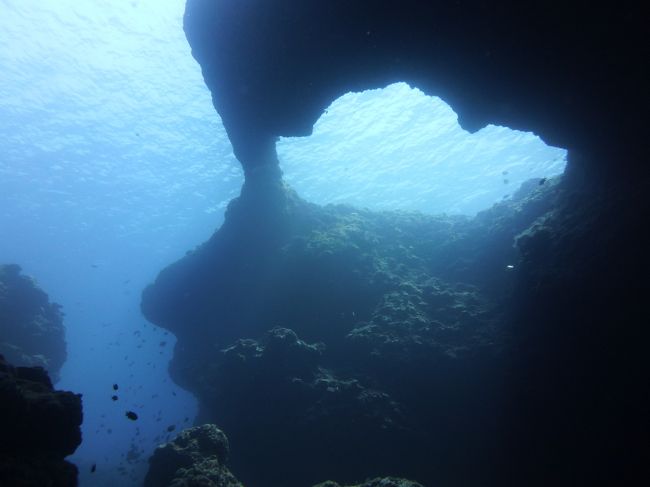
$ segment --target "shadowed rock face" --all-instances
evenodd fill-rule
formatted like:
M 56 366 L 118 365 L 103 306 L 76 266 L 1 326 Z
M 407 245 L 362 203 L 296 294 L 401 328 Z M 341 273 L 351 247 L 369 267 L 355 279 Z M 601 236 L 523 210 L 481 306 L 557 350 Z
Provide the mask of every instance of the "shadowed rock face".
M 81 442 L 80 426 L 82 421 L 81 396 L 73 393 L 54 390 L 46 372 L 41 367 L 11 367 L 0 354 L 0 430 L 2 434 L 0 445 L 0 485 L 28 487 L 40 487 L 46 485 L 54 487 L 73 487 L 77 485 L 77 468 L 72 464 L 63 459 L 74 452 Z
M 512 378 L 512 325 L 509 318 L 512 292 L 518 278 L 519 254 L 513 246 L 515 236 L 551 210 L 564 191 L 558 179 L 528 184 L 528 190 L 472 219 L 465 217 L 427 216 L 414 213 L 378 213 L 346 207 L 320 207 L 303 201 L 289 189 L 276 183 L 273 205 L 259 204 L 272 193 L 246 191 L 229 206 L 224 225 L 209 241 L 166 270 L 143 293 L 142 309 L 149 320 L 174 332 L 178 338 L 170 371 L 175 381 L 198 395 L 202 420 L 218 422 L 233 443 L 232 470 L 247 485 L 305 486 L 331 476 L 350 480 L 392 474 L 422 480 L 426 483 L 464 481 L 470 483 L 491 477 L 505 459 L 504 447 L 510 427 L 503 417 L 508 403 L 503 384 Z M 288 457 L 294 460 L 289 470 L 282 461 Z
M 279 182 L 255 193 L 250 185 L 230 204 L 224 224 L 210 240 L 167 269 L 143 292 L 142 309 L 149 320 L 172 331 L 178 338 L 169 372 L 177 383 L 198 395 L 201 421 L 218 422 L 234 445 L 231 463 L 234 474 L 250 487 L 277 485 L 302 487 L 330 477 L 347 481 L 379 475 L 397 475 L 431 485 L 587 485 L 631 479 L 644 469 L 645 430 L 639 427 L 647 411 L 648 312 L 645 306 L 648 239 L 639 216 L 627 207 L 648 211 L 643 194 L 625 192 L 614 186 L 607 192 L 595 191 L 592 183 L 579 182 L 575 175 L 534 183 L 525 191 L 473 218 L 375 212 L 337 206 L 319 207 L 304 201 Z
M 214 425 L 210 424 L 184 430 L 172 441 L 158 447 L 149 461 L 150 467 L 144 482 L 145 487 L 177 487 L 199 485 L 206 487 L 242 487 L 226 466 L 229 449 L 228 440 L 223 432 Z
M 66 358 L 66 345 L 64 336 L 63 315 L 60 305 L 49 302 L 48 295 L 39 288 L 32 279 L 21 274 L 21 268 L 16 265 L 0 265 L 0 352 L 13 364 L 23 366 L 40 366 L 46 369 L 55 381 Z
M 581 2 L 533 2 L 381 0 L 370 3 L 341 0 L 295 0 L 261 1 L 188 0 L 184 26 L 194 56 L 200 65 L 237 156 L 247 174 L 257 165 L 276 164 L 274 137 L 308 135 L 318 117 L 329 104 L 344 93 L 385 86 L 403 80 L 431 95 L 441 96 L 458 114 L 461 125 L 472 132 L 490 123 L 537 133 L 548 143 L 587 155 L 589 164 L 620 166 L 628 170 L 642 157 L 643 119 L 649 106 L 644 60 L 649 56 L 640 3 L 594 5 Z

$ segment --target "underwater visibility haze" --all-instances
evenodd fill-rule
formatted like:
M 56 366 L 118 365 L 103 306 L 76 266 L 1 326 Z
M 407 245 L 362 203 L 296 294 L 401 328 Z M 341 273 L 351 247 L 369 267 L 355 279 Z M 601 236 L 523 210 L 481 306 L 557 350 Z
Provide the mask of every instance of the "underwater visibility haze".
M 14 366 L 45 366 L 57 389 L 82 394 L 81 444 L 63 447 L 67 460 L 79 468 L 79 486 L 173 485 L 184 475 L 203 475 L 216 485 L 265 487 L 309 486 L 329 479 L 348 484 L 374 476 L 396 475 L 410 479 L 369 485 L 461 485 L 492 460 L 500 468 L 497 454 L 472 465 L 494 432 L 504 389 L 491 390 L 514 354 L 505 351 L 514 342 L 505 326 L 515 302 L 542 275 L 521 263 L 537 257 L 565 195 L 562 179 L 568 151 L 547 144 L 536 134 L 489 123 L 469 133 L 443 95 L 405 79 L 342 94 L 320 114 L 310 135 L 273 134 L 282 180 L 244 183 L 244 172 L 219 114 L 228 85 L 212 82 L 220 76 L 204 52 L 208 37 L 183 32 L 184 0 L 0 0 L 0 321 L 0 353 Z M 208 3 L 190 0 L 184 29 L 197 33 L 195 7 L 209 10 Z M 192 441 L 210 445 L 208 461 L 186 452 Z M 59 486 L 76 475 L 57 465 Z M 405 453 L 394 457 L 380 447 L 389 443 Z M 187 470 L 166 472 L 176 457 Z M 294 467 L 282 467 L 280 459 L 301 457 Z M 26 378 L 3 362 L 0 372 Z M 485 401 L 483 413 L 470 411 L 474 401 Z M 304 93 L 296 81 L 295 97 Z

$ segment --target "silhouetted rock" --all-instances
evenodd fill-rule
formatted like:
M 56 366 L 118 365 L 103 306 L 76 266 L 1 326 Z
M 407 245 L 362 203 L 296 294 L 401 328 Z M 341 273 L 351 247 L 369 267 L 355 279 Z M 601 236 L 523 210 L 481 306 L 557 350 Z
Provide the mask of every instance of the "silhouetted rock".
M 644 169 L 646 156 L 644 116 L 650 109 L 648 74 L 639 60 L 647 57 L 642 6 L 637 2 L 586 8 L 582 2 L 545 3 L 466 0 L 454 2 L 424 2 L 420 0 L 378 0 L 371 3 L 342 0 L 279 0 L 271 3 L 261 0 L 250 0 L 234 4 L 228 1 L 188 0 L 183 26 L 214 102 L 247 177 L 260 166 L 276 165 L 275 141 L 278 136 L 310 136 L 315 121 L 334 100 L 348 92 L 379 88 L 401 80 L 452 105 L 462 127 L 472 132 L 490 124 L 534 132 L 552 145 L 589 155 L 589 168 L 614 172 L 624 178 Z
M 229 449 L 228 440 L 223 432 L 214 425 L 210 424 L 200 426 L 184 430 L 172 441 L 159 446 L 149 460 L 149 470 L 145 479 L 145 487 L 187 487 L 192 486 L 213 487 L 242 487 L 225 465 L 227 460 Z
M 42 368 L 12 367 L 0 355 L 0 429 L 2 436 L 0 443 L 0 485 L 16 487 L 41 487 L 46 485 L 54 487 L 73 487 L 77 485 L 77 467 L 63 459 L 73 453 L 81 442 L 80 426 L 82 422 L 81 395 L 54 390 L 47 374 Z
M 66 347 L 64 335 L 63 314 L 59 305 L 55 303 L 50 303 L 47 294 L 38 287 L 33 279 L 23 275 L 18 265 L 0 265 L 0 354 L 4 355 L 11 363 L 20 366 L 39 366 L 45 368 L 55 382 L 66 357 Z

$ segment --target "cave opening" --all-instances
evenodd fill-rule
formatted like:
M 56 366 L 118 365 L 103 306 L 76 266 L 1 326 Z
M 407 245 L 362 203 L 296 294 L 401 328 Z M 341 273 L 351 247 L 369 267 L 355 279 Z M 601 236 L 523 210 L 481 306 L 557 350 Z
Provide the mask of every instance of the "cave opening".
M 276 146 L 285 179 L 304 198 L 318 204 L 340 203 L 376 210 L 406 210 L 434 214 L 461 214 L 471 216 L 513 196 L 524 182 L 534 179 L 541 180 L 562 174 L 566 165 L 567 150 L 547 145 L 534 134 L 491 124 L 471 134 L 462 128 L 452 107 L 439 97 L 428 96 L 403 81 L 383 88 L 347 93 L 331 103 L 314 125 L 312 136 L 279 139 Z

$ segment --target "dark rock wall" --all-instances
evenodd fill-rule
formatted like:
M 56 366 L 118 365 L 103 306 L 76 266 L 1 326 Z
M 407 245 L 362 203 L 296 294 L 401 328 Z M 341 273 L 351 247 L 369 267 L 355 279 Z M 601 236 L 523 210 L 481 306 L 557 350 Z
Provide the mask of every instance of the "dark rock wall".
M 650 370 L 650 359 L 646 345 L 650 337 L 650 312 L 647 307 L 650 239 L 645 229 L 649 206 L 642 184 L 613 181 L 605 188 L 594 190 L 593 181 L 575 174 L 569 174 L 567 184 L 571 189 L 548 214 L 538 220 L 517 238 L 516 244 L 522 256 L 513 303 L 514 319 L 514 342 L 518 346 L 510 390 L 512 397 L 514 469 L 521 478 L 536 478 L 540 484 L 562 481 L 564 485 L 614 485 L 633 482 L 634 477 L 642 472 L 649 459 L 646 445 L 650 429 L 640 423 L 650 407 L 650 389 L 645 378 Z
M 38 287 L 33 279 L 21 274 L 21 268 L 16 265 L 0 265 L 0 354 L 4 355 L 13 364 L 24 366 L 40 366 L 46 369 L 55 381 L 66 358 L 66 346 L 64 334 L 63 314 L 59 305 L 49 301 L 47 294 Z
M 81 442 L 81 431 L 82 415 L 81 396 L 73 393 L 54 390 L 46 372 L 41 367 L 12 367 L 0 354 L 0 428 L 2 441 L 0 441 L 0 485 L 15 487 L 73 487 L 77 485 L 77 467 L 63 459 L 74 452 Z

